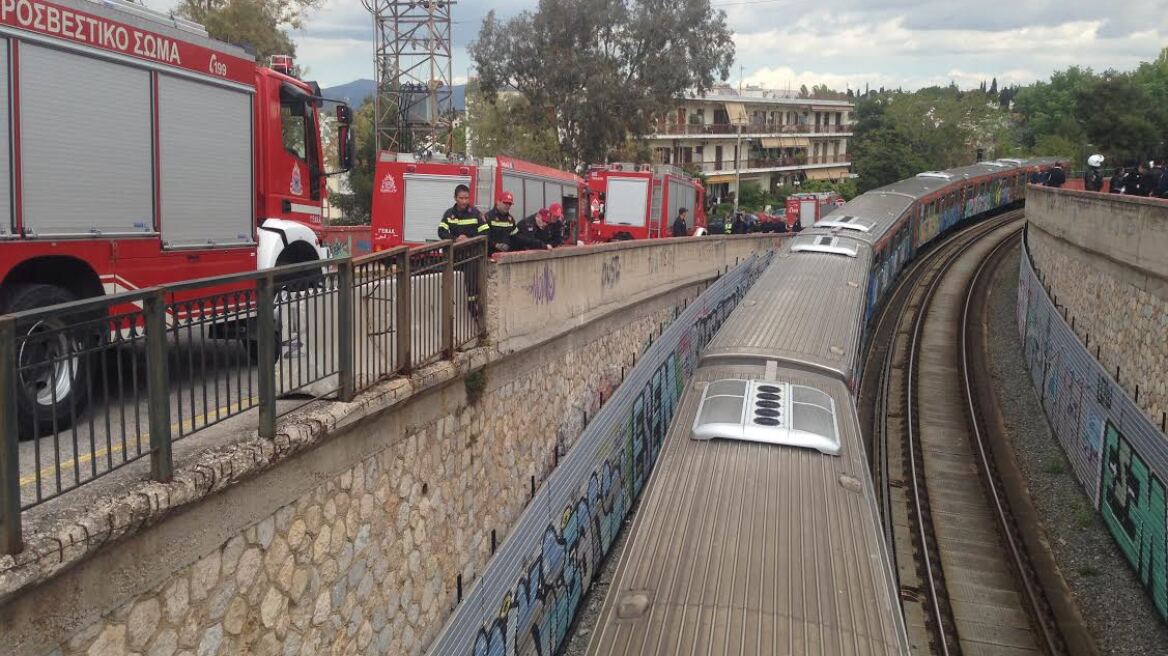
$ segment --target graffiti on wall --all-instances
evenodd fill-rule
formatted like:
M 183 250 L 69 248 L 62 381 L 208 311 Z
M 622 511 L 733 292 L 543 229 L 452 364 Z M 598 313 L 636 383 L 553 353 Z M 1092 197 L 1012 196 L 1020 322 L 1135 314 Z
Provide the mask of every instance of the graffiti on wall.
M 542 269 L 535 274 L 529 284 L 525 286 L 531 298 L 538 305 L 547 304 L 555 301 L 556 289 L 555 273 L 549 265 L 545 263 Z
M 614 255 L 607 259 L 602 263 L 601 280 L 602 287 L 606 289 L 610 288 L 619 283 L 621 275 L 621 263 L 619 255 Z
M 588 429 L 605 430 L 593 470 L 571 496 L 572 501 L 556 512 L 543 529 L 541 541 L 525 552 L 524 566 L 507 589 L 495 594 L 485 603 L 490 612 L 474 634 L 473 644 L 463 647 L 473 656 L 512 656 L 520 653 L 552 656 L 561 645 L 582 600 L 617 535 L 627 512 L 648 481 L 686 383 L 696 368 L 700 351 L 716 332 L 770 260 L 766 258 L 745 267 L 746 273 L 718 299 L 700 299 L 686 316 L 694 320 L 675 335 L 676 343 L 664 355 L 644 360 L 636 366 L 653 368 L 640 388 L 603 408 L 602 413 L 614 413 L 617 421 L 605 422 L 599 414 Z M 578 446 L 589 440 L 587 435 L 580 436 Z
M 1168 619 L 1168 511 L 1164 481 L 1168 479 L 1168 459 L 1163 448 L 1164 434 L 1148 420 L 1123 389 L 1115 383 L 1060 316 L 1025 256 L 1021 260 L 1016 321 L 1024 340 L 1025 360 L 1049 423 L 1072 464 L 1078 480 L 1101 513 L 1103 520 L 1163 618 Z
M 1149 470 L 1148 466 L 1114 425 L 1108 420 L 1104 439 L 1106 452 L 1104 469 L 1101 511 L 1105 522 L 1120 548 L 1149 593 L 1162 616 L 1168 616 L 1168 586 L 1165 569 L 1165 560 L 1168 549 L 1166 525 L 1168 521 L 1164 482 Z

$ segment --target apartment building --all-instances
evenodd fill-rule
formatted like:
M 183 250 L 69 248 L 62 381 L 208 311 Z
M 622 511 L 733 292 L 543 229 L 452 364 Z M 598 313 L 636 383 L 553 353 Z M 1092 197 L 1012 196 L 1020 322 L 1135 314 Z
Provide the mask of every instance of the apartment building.
M 655 162 L 700 170 L 706 177 L 708 198 L 725 198 L 735 190 L 736 171 L 744 184 L 756 183 L 769 190 L 798 185 L 805 180 L 838 180 L 850 175 L 848 140 L 852 133 L 853 104 L 847 101 L 800 98 L 793 93 L 748 87 L 740 91 L 728 86 L 719 86 L 703 97 L 691 96 L 683 98 L 676 109 L 658 120 L 653 133 L 645 136 L 652 149 Z

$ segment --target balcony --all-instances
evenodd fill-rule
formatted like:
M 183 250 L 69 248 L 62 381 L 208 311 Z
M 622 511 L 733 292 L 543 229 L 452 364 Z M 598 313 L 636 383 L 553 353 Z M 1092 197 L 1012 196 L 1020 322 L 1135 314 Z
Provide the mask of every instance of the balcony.
M 740 172 L 756 172 L 780 170 L 786 169 L 795 170 L 812 167 L 833 166 L 842 166 L 851 165 L 850 155 L 831 155 L 809 156 L 770 159 L 752 158 L 742 163 Z M 707 174 L 719 174 L 734 173 L 734 161 L 725 160 L 721 163 L 711 162 L 693 162 L 680 165 L 686 168 L 693 168 Z
M 850 135 L 853 131 L 853 124 L 831 125 L 782 125 L 775 123 L 750 123 L 742 126 L 742 135 L 811 135 L 815 134 L 834 135 Z M 659 138 L 666 136 L 737 136 L 739 126 L 727 123 L 716 123 L 712 124 L 668 124 L 658 127 L 656 133 L 648 136 Z

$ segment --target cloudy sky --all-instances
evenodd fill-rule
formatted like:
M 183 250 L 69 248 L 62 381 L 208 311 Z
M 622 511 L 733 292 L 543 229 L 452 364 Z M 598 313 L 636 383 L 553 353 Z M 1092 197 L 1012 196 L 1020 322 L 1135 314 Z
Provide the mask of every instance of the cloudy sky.
M 710 0 L 727 14 L 737 44 L 737 60 L 746 82 L 774 88 L 825 83 L 836 88 L 872 86 L 915 88 L 954 81 L 964 88 L 996 76 L 1000 84 L 1033 82 L 1071 64 L 1128 70 L 1155 57 L 1168 43 L 1168 9 L 1164 0 L 1125 0 L 1121 3 L 1080 0 L 722 0 Z M 298 61 L 325 87 L 372 76 L 372 19 L 360 0 L 326 0 L 323 9 L 309 14 L 305 29 L 293 34 L 298 48 Z M 453 8 L 454 74 L 457 83 L 465 80 L 471 65 L 464 46 L 476 36 L 484 14 L 493 7 L 502 18 L 536 7 L 539 0 L 462 0 Z M 151 8 L 168 9 L 176 0 L 144 0 Z M 736 65 L 731 81 L 737 83 L 739 72 Z

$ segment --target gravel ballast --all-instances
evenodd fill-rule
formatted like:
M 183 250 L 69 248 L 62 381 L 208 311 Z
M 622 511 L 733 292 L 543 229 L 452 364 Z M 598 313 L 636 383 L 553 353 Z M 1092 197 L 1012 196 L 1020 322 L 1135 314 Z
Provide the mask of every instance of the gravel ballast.
M 1015 323 L 1019 254 L 1016 248 L 1004 261 L 995 278 L 989 301 L 989 363 L 1004 419 L 1018 464 L 1029 487 L 1030 494 L 1056 561 L 1101 653 L 1120 655 L 1168 655 L 1168 626 L 1160 617 L 1146 593 L 1079 484 L 1062 449 L 1050 429 L 1026 368 L 1024 353 Z

